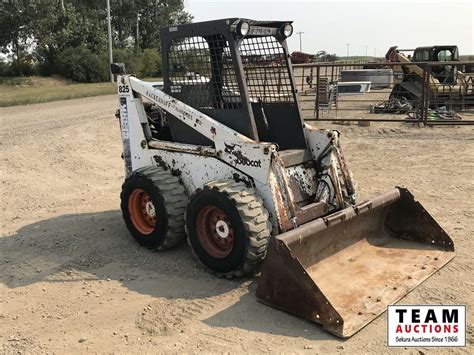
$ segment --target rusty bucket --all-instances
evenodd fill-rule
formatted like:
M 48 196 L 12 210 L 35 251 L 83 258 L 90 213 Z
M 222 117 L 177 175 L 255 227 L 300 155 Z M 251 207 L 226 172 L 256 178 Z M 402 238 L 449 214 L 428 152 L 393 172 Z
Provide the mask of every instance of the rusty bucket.
M 257 295 L 260 301 L 271 306 L 322 325 L 328 331 L 340 337 L 350 337 L 386 310 L 386 306 L 396 302 L 448 262 L 454 257 L 453 241 L 407 189 L 395 188 L 369 201 L 313 221 L 273 238 L 258 282 Z

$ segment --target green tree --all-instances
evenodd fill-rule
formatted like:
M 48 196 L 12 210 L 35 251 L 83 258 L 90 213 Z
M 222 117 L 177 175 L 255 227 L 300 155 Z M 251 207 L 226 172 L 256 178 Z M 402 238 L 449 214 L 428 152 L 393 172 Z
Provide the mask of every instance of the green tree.
M 56 64 L 58 73 L 75 81 L 82 82 L 98 82 L 107 80 L 108 74 L 108 65 L 105 56 L 101 56 L 94 53 L 91 50 L 84 46 L 80 46 L 75 48 L 68 48 L 63 50 L 57 57 Z
M 319 51 L 318 51 L 314 57 L 315 57 L 317 61 L 332 62 L 336 61 L 337 59 L 337 58 L 336 54 L 331 54 L 323 50 Z
M 114 44 L 116 48 L 125 48 L 130 44 L 129 38 L 134 38 L 136 42 L 136 28 L 137 18 L 140 14 L 134 1 L 120 0 L 111 0 L 111 17 L 112 27 L 114 30 Z
M 0 2 L 0 49 L 15 60 L 17 73 L 21 76 L 28 66 L 31 73 L 33 53 L 44 75 L 59 73 L 58 59 L 61 55 L 61 68 L 73 68 L 62 54 L 65 50 L 70 55 L 75 49 L 97 64 L 97 60 L 91 53 L 102 59 L 107 51 L 107 24 L 105 0 L 9 0 Z M 184 8 L 184 0 L 111 0 L 112 27 L 114 48 L 130 49 L 135 48 L 134 56 L 139 63 L 135 65 L 139 72 L 149 75 L 159 73 L 161 65 L 157 50 L 160 46 L 159 27 L 191 22 L 192 17 Z M 87 67 L 83 60 L 82 67 Z
M 161 27 L 191 22 L 192 17 L 184 8 L 184 0 L 111 0 L 111 16 L 114 39 L 114 46 L 117 48 L 123 48 L 130 47 L 131 42 L 130 39 L 133 39 L 133 46 L 139 45 L 140 49 L 153 48 L 159 48 L 160 44 L 159 37 L 159 31 Z M 101 1 L 89 0 L 71 0 L 71 2 L 82 13 L 92 16 L 99 14 L 104 21 L 104 26 L 106 25 L 105 0 Z M 137 25 L 138 27 L 138 39 L 137 36 Z
M 2 52 L 13 57 L 16 63 L 16 68 L 18 76 L 23 76 L 22 63 L 23 57 L 33 38 L 33 30 L 31 24 L 34 11 L 33 6 L 30 6 L 30 1 L 26 0 L 15 0 L 17 1 L 0 2 L 0 47 L 2 47 Z
M 193 17 L 189 13 L 184 10 L 184 0 L 136 0 L 136 11 L 141 15 L 139 23 L 139 44 L 142 49 L 149 48 L 160 48 L 160 39 L 159 32 L 161 27 L 187 23 L 191 22 Z
M 56 58 L 63 50 L 71 48 L 84 47 L 97 54 L 105 51 L 107 44 L 107 33 L 104 26 L 104 21 L 99 14 L 91 9 L 83 7 L 76 8 L 74 4 L 65 2 L 62 11 L 57 2 L 48 2 L 37 8 L 36 15 L 33 21 L 34 34 L 37 44 L 37 50 L 38 59 L 46 73 L 50 74 L 55 72 Z M 103 14 L 105 17 L 105 10 Z
M 141 60 L 143 64 L 142 75 L 145 77 L 153 77 L 158 75 L 161 71 L 161 57 L 158 51 L 154 49 L 144 49 L 141 56 Z

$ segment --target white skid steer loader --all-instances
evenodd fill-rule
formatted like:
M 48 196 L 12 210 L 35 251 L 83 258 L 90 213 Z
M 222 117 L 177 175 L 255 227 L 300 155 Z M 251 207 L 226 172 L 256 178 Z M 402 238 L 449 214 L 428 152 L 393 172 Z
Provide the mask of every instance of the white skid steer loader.
M 229 278 L 251 273 L 264 261 L 258 282 L 257 297 L 264 303 L 318 323 L 337 336 L 349 337 L 445 264 L 455 255 L 452 240 L 405 188 L 395 188 L 369 201 L 357 204 L 353 180 L 342 155 L 338 131 L 317 129 L 303 123 L 286 43 L 293 30 L 291 22 L 270 22 L 232 18 L 160 29 L 164 84 L 149 83 L 126 74 L 123 64 L 112 64 L 112 72 L 117 75 L 120 108 L 117 115 L 120 119 L 126 175 L 121 194 L 121 207 L 126 225 L 137 242 L 148 248 L 165 249 L 173 246 L 186 236 L 194 253 L 207 268 L 218 275 Z

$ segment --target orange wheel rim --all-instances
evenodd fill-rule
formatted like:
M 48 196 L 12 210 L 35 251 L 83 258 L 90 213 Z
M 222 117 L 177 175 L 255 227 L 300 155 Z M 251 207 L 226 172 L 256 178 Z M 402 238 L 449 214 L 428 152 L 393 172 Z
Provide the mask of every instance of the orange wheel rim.
M 156 224 L 156 212 L 155 207 L 151 198 L 149 194 L 142 189 L 134 189 L 131 194 L 128 201 L 128 208 L 133 226 L 134 226 L 137 231 L 144 235 L 152 234 Z
M 234 233 L 228 215 L 220 209 L 214 206 L 207 206 L 202 209 L 199 212 L 196 219 L 196 228 L 197 236 L 200 242 L 201 246 L 205 249 L 207 253 L 216 258 L 224 258 L 230 254 L 234 245 Z

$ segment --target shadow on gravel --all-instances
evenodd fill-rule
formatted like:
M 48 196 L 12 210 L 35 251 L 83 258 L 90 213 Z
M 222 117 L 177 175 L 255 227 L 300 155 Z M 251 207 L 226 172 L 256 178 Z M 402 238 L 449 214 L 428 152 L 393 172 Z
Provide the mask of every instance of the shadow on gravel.
M 90 280 L 115 280 L 131 291 L 169 299 L 199 300 L 222 295 L 250 284 L 249 289 L 236 303 L 225 308 L 204 320 L 205 324 L 216 327 L 235 327 L 253 331 L 314 339 L 336 339 L 319 327 L 259 303 L 255 296 L 255 279 L 244 278 L 235 280 L 220 279 L 207 272 L 193 256 L 186 242 L 170 250 L 157 252 L 140 247 L 129 234 L 122 220 L 121 212 L 117 210 L 93 213 L 65 215 L 41 221 L 22 227 L 14 234 L 0 238 L 0 282 L 12 289 L 40 282 L 59 283 L 75 283 Z
M 208 325 L 214 327 L 225 327 L 245 329 L 251 331 L 294 337 L 301 337 L 310 340 L 334 340 L 342 343 L 346 340 L 338 338 L 323 330 L 320 326 L 265 305 L 258 302 L 255 295 L 256 285 L 255 281 L 249 288 L 249 292 L 240 297 L 239 301 L 206 319 L 202 321 Z

